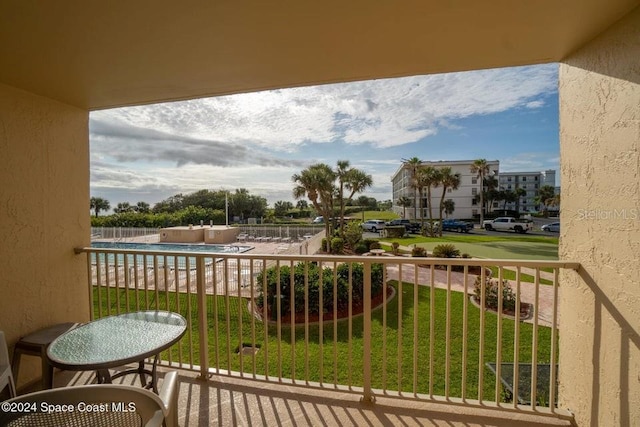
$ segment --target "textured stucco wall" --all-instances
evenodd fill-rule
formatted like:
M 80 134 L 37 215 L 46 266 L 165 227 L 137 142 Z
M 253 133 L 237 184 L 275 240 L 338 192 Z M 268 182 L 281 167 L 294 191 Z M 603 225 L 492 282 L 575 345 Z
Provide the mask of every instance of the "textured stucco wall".
M 564 61 L 560 68 L 560 122 L 562 190 L 561 220 L 563 224 L 560 248 L 561 259 L 579 261 L 583 267 L 581 273 L 563 273 L 561 288 L 560 376 L 562 405 L 574 411 L 579 426 L 640 426 L 640 10 L 636 10 Z
M 0 329 L 4 330 L 10 345 L 20 336 L 44 326 L 63 321 L 87 321 L 89 317 L 86 265 L 86 256 L 74 254 L 73 248 L 89 244 L 89 167 L 88 112 L 0 84 L 0 222 Z M 21 381 L 39 375 L 36 363 L 27 364 L 21 371 Z

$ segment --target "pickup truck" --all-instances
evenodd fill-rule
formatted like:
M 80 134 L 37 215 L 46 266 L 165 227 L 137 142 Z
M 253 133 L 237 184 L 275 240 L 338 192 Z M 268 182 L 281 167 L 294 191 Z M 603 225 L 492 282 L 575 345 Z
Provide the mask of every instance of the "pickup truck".
M 455 220 L 457 219 L 444 219 L 442 222 L 442 231 L 452 231 L 463 232 L 467 233 L 474 228 L 473 224 L 471 223 Z
M 490 230 L 505 231 L 511 230 L 518 233 L 525 233 L 533 228 L 532 223 L 526 220 L 519 220 L 515 218 L 511 217 L 499 217 L 492 220 L 485 220 L 482 225 L 484 229 L 490 231 Z
M 421 228 L 421 224 L 412 222 L 408 219 L 395 219 L 385 223 L 385 226 L 397 226 L 404 225 L 407 233 L 420 234 Z

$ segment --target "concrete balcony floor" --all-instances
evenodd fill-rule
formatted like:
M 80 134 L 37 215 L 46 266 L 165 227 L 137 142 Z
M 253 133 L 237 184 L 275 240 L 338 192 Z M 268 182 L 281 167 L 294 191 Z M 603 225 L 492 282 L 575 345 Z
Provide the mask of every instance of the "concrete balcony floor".
M 184 427 L 227 426 L 443 426 L 452 427 L 493 426 L 518 427 L 541 426 L 561 426 L 572 425 L 567 421 L 549 417 L 489 409 L 480 409 L 458 405 L 418 402 L 414 400 L 385 397 L 377 397 L 374 404 L 361 402 L 359 395 L 355 394 L 246 380 L 213 375 L 208 382 L 198 379 L 198 373 L 179 369 L 180 381 L 179 406 L 179 424 Z M 55 387 L 89 384 L 95 381 L 92 372 L 77 372 L 55 371 Z M 129 375 L 113 382 L 118 383 L 140 385 L 137 375 Z M 160 372 L 160 385 L 164 374 Z

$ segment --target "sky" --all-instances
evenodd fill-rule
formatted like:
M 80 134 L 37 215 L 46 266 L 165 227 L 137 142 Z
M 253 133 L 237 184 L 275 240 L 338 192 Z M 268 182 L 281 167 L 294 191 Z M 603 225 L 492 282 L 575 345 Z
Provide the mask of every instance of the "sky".
M 479 159 L 499 160 L 502 172 L 559 170 L 558 64 L 540 65 L 303 87 L 97 111 L 90 113 L 90 196 L 106 198 L 114 208 L 120 202 L 136 203 L 143 200 L 151 205 L 179 193 L 185 194 L 204 189 L 212 190 L 246 188 L 253 194 L 265 197 L 271 207 L 278 200 L 293 201 L 291 176 L 320 161 L 335 167 L 337 160 L 349 160 L 351 165 L 372 175 L 374 185 L 363 194 L 381 201 L 391 199 L 391 178 L 404 159 L 416 157 L 426 161 Z

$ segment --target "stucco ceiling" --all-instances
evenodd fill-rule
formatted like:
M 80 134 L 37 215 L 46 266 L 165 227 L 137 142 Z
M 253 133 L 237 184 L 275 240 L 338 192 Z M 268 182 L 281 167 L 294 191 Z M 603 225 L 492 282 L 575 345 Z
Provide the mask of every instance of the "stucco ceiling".
M 0 82 L 87 109 L 95 109 L 302 85 L 519 65 L 559 61 L 640 4 L 640 0 L 421 0 L 406 1 L 346 0 L 303 1 L 161 0 L 112 0 L 99 2 L 90 0 L 0 0 Z

